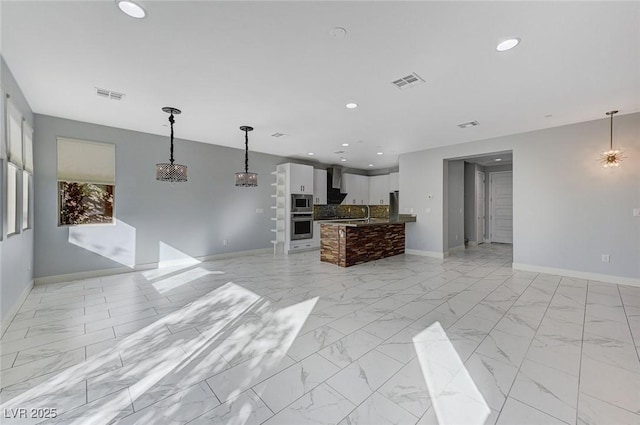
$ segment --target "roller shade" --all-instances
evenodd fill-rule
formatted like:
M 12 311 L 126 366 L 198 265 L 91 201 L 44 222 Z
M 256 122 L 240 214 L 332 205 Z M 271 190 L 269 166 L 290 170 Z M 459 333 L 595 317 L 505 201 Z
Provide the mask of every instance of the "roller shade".
M 115 185 L 115 144 L 110 144 L 57 137 L 57 177 L 59 181 L 66 181 L 92 183 Z
M 33 130 L 31 126 L 25 121 L 23 121 L 22 129 L 23 145 L 23 149 L 24 169 L 30 173 L 33 173 Z
M 22 155 L 23 151 L 22 144 L 22 116 L 18 110 L 9 99 L 7 99 L 6 106 L 6 110 L 7 118 L 6 122 L 7 128 L 7 153 L 9 161 L 14 164 L 19 168 L 22 168 L 23 164 L 23 160 Z

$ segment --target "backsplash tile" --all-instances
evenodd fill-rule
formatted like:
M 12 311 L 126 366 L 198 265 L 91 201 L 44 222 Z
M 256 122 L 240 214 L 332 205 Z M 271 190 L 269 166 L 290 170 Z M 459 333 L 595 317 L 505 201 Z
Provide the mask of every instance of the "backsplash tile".
M 314 219 L 345 218 L 366 218 L 366 208 L 361 205 L 314 205 Z M 370 205 L 370 216 L 373 218 L 389 218 L 389 205 Z

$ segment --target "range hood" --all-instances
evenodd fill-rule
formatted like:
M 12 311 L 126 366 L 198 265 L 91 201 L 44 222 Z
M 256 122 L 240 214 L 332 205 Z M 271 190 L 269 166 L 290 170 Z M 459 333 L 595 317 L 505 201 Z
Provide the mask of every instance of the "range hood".
M 347 195 L 346 193 L 341 193 L 340 191 L 342 176 L 342 169 L 339 167 L 331 167 L 327 169 L 327 205 L 336 205 L 341 204 L 344 199 Z

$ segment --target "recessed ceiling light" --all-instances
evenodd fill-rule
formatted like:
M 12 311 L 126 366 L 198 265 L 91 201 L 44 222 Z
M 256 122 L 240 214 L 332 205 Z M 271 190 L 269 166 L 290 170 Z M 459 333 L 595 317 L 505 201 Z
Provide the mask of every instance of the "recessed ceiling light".
M 377 152 L 377 155 L 383 155 L 383 152 Z
M 520 42 L 520 38 L 511 38 L 501 42 L 497 45 L 496 50 L 501 52 L 509 50 L 517 46 Z
M 138 4 L 133 1 L 129 0 L 116 0 L 117 5 L 121 11 L 131 17 L 138 19 L 145 18 L 146 14 L 145 10 Z
M 496 158 L 493 160 L 497 162 L 498 161 L 502 161 L 502 159 L 500 158 Z
M 359 106 L 355 103 L 348 103 L 347 105 L 346 103 L 346 108 L 351 109 L 357 108 Z
M 345 162 L 348 160 L 345 158 L 341 158 L 340 160 L 341 162 Z
M 335 27 L 330 30 L 330 35 L 335 38 L 340 39 L 344 38 L 346 36 L 347 32 L 345 28 L 341 27 Z
M 373 164 L 368 164 L 369 167 L 373 167 L 375 165 Z
M 313 152 L 309 152 L 308 154 L 309 156 L 313 156 L 315 154 Z
M 342 143 L 343 148 L 344 147 L 348 147 L 349 145 L 349 143 Z

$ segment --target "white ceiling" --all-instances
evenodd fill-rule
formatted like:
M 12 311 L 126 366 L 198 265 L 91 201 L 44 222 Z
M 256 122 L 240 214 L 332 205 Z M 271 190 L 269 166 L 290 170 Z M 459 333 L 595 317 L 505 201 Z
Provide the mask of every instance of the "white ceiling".
M 122 14 L 113 1 L 2 1 L 2 53 L 35 112 L 167 136 L 167 116 L 160 108 L 171 105 L 184 111 L 176 120 L 176 137 L 243 149 L 242 124 L 256 127 L 250 135 L 250 150 L 364 169 L 395 166 L 400 153 L 602 118 L 614 107 L 624 114 L 640 111 L 640 3 L 636 2 L 300 2 L 140 1 L 147 11 L 147 18 L 138 21 Z M 427 83 L 407 90 L 399 90 L 390 82 L 412 72 L 419 74 Z M 499 41 L 511 35 L 522 38 L 521 45 L 501 54 L 494 49 Z M 120 103 L 95 96 L 95 86 L 127 94 Z M 328 33 L 336 26 L 347 28 L 346 38 L 338 39 Z M 476 120 L 480 126 L 460 130 L 456 124 Z M 357 110 L 345 109 L 347 102 L 359 103 Z M 287 133 L 287 137 L 270 137 L 275 132 Z M 349 162 L 338 162 L 341 155 Z

